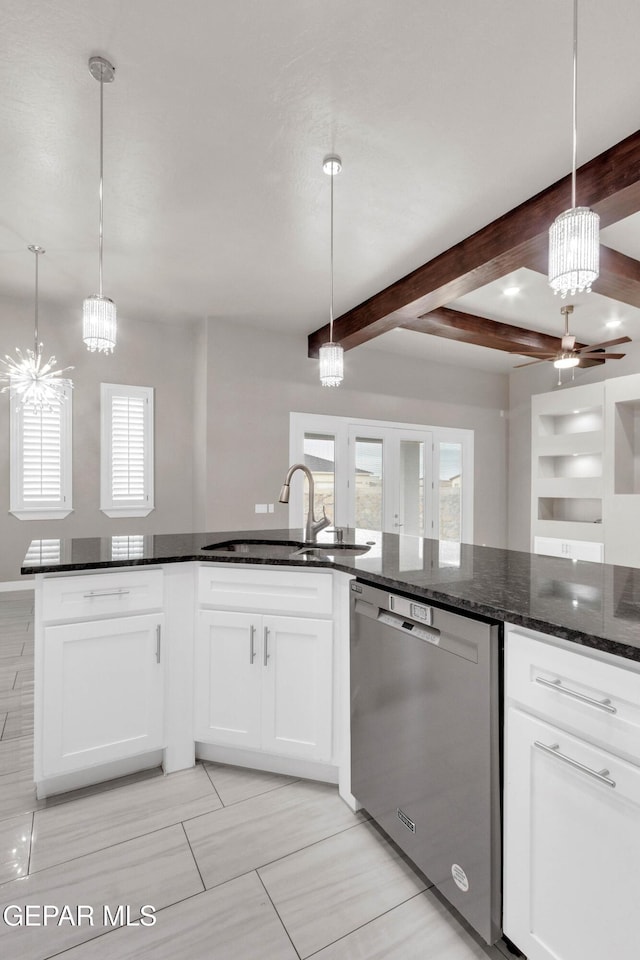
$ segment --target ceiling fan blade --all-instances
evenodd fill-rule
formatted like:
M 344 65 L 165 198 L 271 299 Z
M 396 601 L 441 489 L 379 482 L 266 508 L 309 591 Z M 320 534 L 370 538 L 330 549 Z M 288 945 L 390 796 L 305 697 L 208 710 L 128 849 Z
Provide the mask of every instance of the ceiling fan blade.
M 617 345 L 622 343 L 631 342 L 631 338 L 627 336 L 599 343 L 577 348 L 575 352 L 584 353 L 606 348 Z
M 537 360 L 529 361 L 526 363 L 516 365 L 514 368 L 515 369 L 522 367 L 524 367 L 545 361 L 548 358 L 542 358 Z
M 509 351 L 511 355 L 522 356 L 530 356 L 537 357 L 541 359 L 551 359 L 557 355 L 554 353 L 538 351 Z
M 592 358 L 590 354 L 582 354 L 582 359 L 601 359 L 605 360 L 610 359 L 620 359 L 627 355 L 623 353 L 596 353 Z

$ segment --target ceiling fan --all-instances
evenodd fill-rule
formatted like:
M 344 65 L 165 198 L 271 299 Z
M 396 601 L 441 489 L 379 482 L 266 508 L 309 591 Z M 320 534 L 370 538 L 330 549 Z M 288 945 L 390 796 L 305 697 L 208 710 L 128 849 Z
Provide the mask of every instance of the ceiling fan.
M 559 369 L 564 369 L 578 366 L 582 359 L 593 359 L 597 360 L 620 359 L 624 357 L 625 353 L 610 353 L 604 352 L 608 348 L 626 342 L 631 342 L 631 338 L 627 336 L 595 344 L 576 347 L 576 337 L 569 333 L 568 324 L 569 315 L 573 312 L 574 306 L 570 304 L 560 307 L 561 313 L 564 317 L 564 335 L 562 336 L 560 350 L 554 353 L 541 351 L 510 351 L 520 356 L 529 356 L 538 358 L 516 366 L 522 367 L 545 361 L 553 361 L 554 366 Z

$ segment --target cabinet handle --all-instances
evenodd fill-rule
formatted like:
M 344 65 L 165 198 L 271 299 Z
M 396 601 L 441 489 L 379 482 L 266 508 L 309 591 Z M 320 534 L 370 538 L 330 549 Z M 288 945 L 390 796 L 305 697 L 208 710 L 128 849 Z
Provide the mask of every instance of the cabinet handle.
M 559 692 L 589 705 L 595 707 L 611 714 L 617 714 L 617 708 L 613 706 L 608 698 L 603 700 L 597 700 L 566 687 L 564 687 L 559 679 L 551 680 L 539 676 L 535 678 L 535 682 Z
M 98 590 L 90 591 L 84 594 L 83 597 L 89 599 L 116 596 L 122 596 L 130 593 L 130 590 L 126 589 L 119 589 L 115 591 L 102 591 Z
M 269 632 L 269 628 L 265 626 L 264 629 L 264 660 L 263 662 L 265 667 L 267 667 L 269 658 L 268 646 Z
M 559 751 L 559 744 L 548 745 L 536 740 L 534 746 L 575 768 L 595 779 L 613 788 L 616 788 L 616 782 L 608 777 L 609 770 L 605 768 L 600 771 L 596 771 L 589 767 L 572 758 L 567 756 Z
M 161 626 L 159 623 L 156 627 L 156 662 L 159 664 L 161 661 Z
M 255 647 L 254 643 L 255 631 L 255 626 L 252 624 L 249 629 L 250 637 L 250 664 L 253 664 L 255 659 Z

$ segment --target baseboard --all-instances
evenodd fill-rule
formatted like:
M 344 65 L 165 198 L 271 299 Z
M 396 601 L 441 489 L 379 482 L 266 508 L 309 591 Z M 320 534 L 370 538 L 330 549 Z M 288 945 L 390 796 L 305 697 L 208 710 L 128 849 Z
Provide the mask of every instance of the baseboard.
M 75 791 L 102 782 L 127 776 L 136 772 L 160 766 L 164 755 L 161 750 L 147 754 L 99 765 L 94 766 L 80 770 L 46 778 L 36 782 L 36 794 L 38 799 L 44 799 L 49 796 Z
M 336 784 L 338 783 L 338 768 L 334 765 L 311 760 L 265 754 L 258 751 L 242 750 L 235 748 L 196 742 L 196 755 L 198 759 L 307 779 Z
M 10 592 L 28 590 L 33 591 L 35 586 L 35 579 L 24 579 L 24 580 L 0 582 L 0 592 Z

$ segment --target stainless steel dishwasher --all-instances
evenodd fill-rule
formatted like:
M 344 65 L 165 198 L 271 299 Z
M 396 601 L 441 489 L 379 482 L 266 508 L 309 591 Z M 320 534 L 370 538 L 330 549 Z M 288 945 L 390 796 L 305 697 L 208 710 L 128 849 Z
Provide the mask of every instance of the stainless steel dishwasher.
M 500 627 L 353 581 L 351 587 L 351 758 L 353 794 L 374 819 L 488 944 L 500 937 L 501 909 L 500 751 L 499 696 Z

